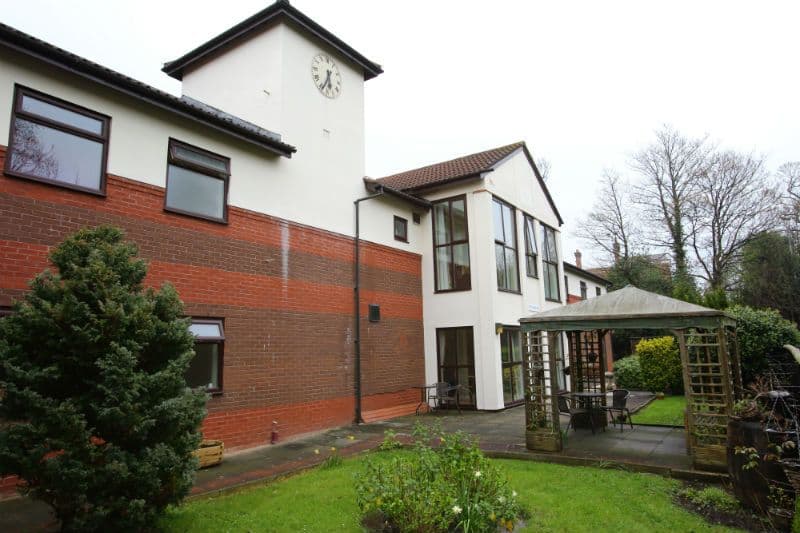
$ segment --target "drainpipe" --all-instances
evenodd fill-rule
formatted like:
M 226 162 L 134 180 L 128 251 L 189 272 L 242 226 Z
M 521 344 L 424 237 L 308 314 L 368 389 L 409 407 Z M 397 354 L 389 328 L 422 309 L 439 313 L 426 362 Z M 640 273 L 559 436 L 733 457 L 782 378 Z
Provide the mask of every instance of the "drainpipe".
M 355 209 L 355 256 L 354 311 L 355 331 L 354 338 L 355 358 L 354 362 L 355 384 L 354 388 L 355 402 L 355 407 L 354 420 L 356 424 L 362 423 L 361 398 L 361 339 L 360 316 L 360 237 L 359 214 L 359 207 L 361 202 L 383 196 L 385 191 L 381 187 L 376 194 L 360 198 L 354 201 Z

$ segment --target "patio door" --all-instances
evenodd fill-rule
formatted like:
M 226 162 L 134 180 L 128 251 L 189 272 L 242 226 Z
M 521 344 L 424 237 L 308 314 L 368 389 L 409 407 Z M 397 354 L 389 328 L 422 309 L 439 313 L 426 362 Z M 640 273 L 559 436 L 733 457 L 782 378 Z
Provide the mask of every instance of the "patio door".
M 475 406 L 475 372 L 473 327 L 458 327 L 456 328 L 440 328 L 436 330 L 437 340 L 437 348 L 439 371 L 439 381 L 446 382 L 452 385 L 460 385 L 464 387 L 460 395 L 460 405 L 465 406 Z
M 504 326 L 500 335 L 501 347 L 502 375 L 503 385 L 504 403 L 506 407 L 520 403 L 524 400 L 522 356 L 520 337 L 520 332 L 518 328 L 510 328 Z

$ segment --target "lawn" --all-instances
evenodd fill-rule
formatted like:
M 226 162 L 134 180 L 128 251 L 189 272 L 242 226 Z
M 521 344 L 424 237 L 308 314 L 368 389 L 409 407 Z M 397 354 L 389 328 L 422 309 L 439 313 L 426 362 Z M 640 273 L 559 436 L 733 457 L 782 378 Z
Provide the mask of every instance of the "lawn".
M 686 407 L 686 400 L 684 396 L 667 396 L 662 400 L 655 399 L 647 406 L 632 416 L 633 424 L 647 424 L 684 426 L 684 411 Z
M 532 515 L 523 531 L 687 531 L 731 531 L 724 528 L 709 525 L 701 518 L 672 503 L 673 494 L 680 485 L 677 481 L 650 474 L 640 474 L 608 469 L 566 466 L 525 461 L 497 460 L 497 464 L 506 472 L 514 488 Z M 161 525 L 165 531 L 222 532 L 255 531 L 284 532 L 361 532 L 353 485 L 353 474 L 361 470 L 365 458 L 348 459 L 333 468 L 319 468 L 259 487 L 228 495 L 193 501 L 169 511 Z M 392 454 L 409 452 L 377 452 L 368 456 L 377 460 L 387 460 Z

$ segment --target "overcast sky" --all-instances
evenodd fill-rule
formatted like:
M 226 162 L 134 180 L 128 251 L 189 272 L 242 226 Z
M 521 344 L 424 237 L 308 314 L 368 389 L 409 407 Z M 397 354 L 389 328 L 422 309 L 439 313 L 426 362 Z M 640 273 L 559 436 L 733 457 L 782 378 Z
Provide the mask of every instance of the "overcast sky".
M 292 4 L 386 70 L 384 74 L 366 83 L 366 171 L 373 178 L 524 139 L 536 158 L 545 157 L 552 165 L 549 187 L 563 218 L 565 259 L 572 262 L 576 246 L 584 250 L 584 266 L 597 261 L 587 246 L 571 236 L 576 220 L 590 209 L 603 168 L 616 168 L 626 174 L 628 154 L 650 141 L 656 128 L 667 122 L 688 135 L 709 135 L 725 147 L 765 154 L 772 170 L 789 160 L 800 160 L 800 74 L 797 40 L 800 2 L 654 1 L 459 1 L 293 0 Z M 159 88 L 180 94 L 180 83 L 160 72 L 161 64 L 179 56 L 268 5 L 268 1 L 240 0 L 213 2 L 74 0 L 66 1 L 26 0 L 1 11 L 0 21 Z

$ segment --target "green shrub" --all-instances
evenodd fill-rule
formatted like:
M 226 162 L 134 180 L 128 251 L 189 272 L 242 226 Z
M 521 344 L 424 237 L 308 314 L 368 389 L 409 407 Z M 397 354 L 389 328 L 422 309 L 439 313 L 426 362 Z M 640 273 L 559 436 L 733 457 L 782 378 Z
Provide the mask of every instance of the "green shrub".
M 615 383 L 618 388 L 633 390 L 641 390 L 645 389 L 639 357 L 635 355 L 631 355 L 614 362 L 614 369 Z
M 639 358 L 644 388 L 652 392 L 664 392 L 669 391 L 675 393 L 682 392 L 682 367 L 678 347 L 673 337 L 668 336 L 651 339 L 645 339 L 639 342 L 636 347 L 636 354 Z
M 684 498 L 704 510 L 714 510 L 724 512 L 734 512 L 740 509 L 740 505 L 737 499 L 721 488 L 715 487 L 707 487 L 699 489 L 688 487 L 679 491 L 678 495 Z
M 794 323 L 782 318 L 778 311 L 770 309 L 756 309 L 745 306 L 734 306 L 726 310 L 737 318 L 737 336 L 739 343 L 742 371 L 743 384 L 747 385 L 766 370 L 768 357 L 776 354 L 785 355 L 784 344 L 800 345 L 800 333 Z
M 356 477 L 357 502 L 363 515 L 362 523 L 371 531 L 429 532 L 447 531 L 472 532 L 495 532 L 499 527 L 511 527 L 525 512 L 499 470 L 488 460 L 470 437 L 460 432 L 448 435 L 426 429 L 419 425 L 415 431 L 414 454 L 395 459 L 387 465 L 368 460 L 365 471 Z M 431 441 L 439 443 L 436 448 L 430 446 Z
M 136 246 L 122 241 L 122 232 L 113 228 L 104 227 L 76 232 L 55 249 L 50 258 L 59 273 L 46 271 L 35 278 L 23 301 L 15 304 L 14 313 L 0 320 L 0 418 L 11 422 L 0 425 L 0 475 L 14 474 L 26 481 L 25 493 L 52 506 L 64 531 L 139 531 L 151 529 L 158 514 L 168 505 L 179 502 L 190 490 L 198 461 L 191 454 L 200 441 L 199 425 L 204 417 L 206 394 L 188 389 L 183 375 L 193 355 L 193 340 L 176 291 L 168 284 L 158 291 L 142 287 L 146 272 L 145 262 L 136 258 Z

